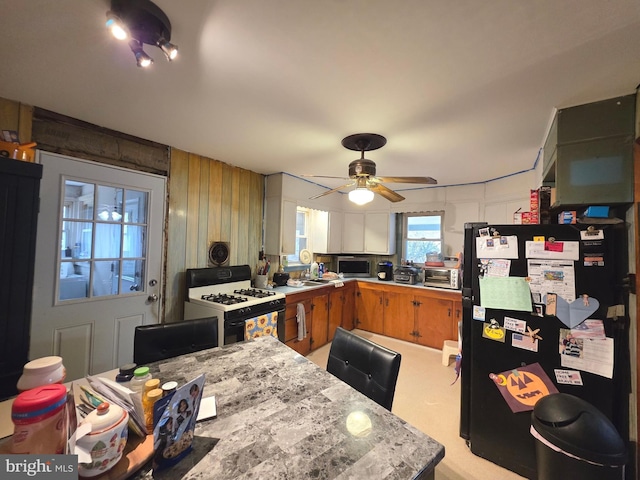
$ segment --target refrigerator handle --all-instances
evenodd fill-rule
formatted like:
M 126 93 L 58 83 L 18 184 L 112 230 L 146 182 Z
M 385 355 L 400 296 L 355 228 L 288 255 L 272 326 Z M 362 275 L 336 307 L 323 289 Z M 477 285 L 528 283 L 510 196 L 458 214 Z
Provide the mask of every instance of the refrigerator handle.
M 473 296 L 472 289 L 470 288 L 462 288 L 462 306 L 468 308 L 472 307 Z

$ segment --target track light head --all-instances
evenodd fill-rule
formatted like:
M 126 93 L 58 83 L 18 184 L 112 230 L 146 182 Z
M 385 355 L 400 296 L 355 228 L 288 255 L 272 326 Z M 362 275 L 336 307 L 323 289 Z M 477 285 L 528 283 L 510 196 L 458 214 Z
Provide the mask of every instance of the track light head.
M 135 39 L 130 39 L 129 45 L 136 59 L 137 65 L 139 67 L 147 68 L 153 63 L 153 59 L 148 55 L 144 51 L 142 47 L 142 43 Z
M 126 25 L 118 15 L 111 11 L 107 11 L 107 17 L 106 26 L 110 31 L 115 38 L 119 40 L 124 40 L 128 38 L 129 34 L 128 29 Z
M 162 50 L 168 60 L 171 61 L 177 57 L 178 53 L 178 47 L 172 44 L 168 41 L 162 37 L 157 41 L 157 46 Z

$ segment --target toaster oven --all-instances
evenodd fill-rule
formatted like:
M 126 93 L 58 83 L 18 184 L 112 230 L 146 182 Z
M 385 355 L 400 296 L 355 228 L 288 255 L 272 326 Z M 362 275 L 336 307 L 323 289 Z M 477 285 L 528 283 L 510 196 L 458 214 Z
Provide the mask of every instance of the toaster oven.
M 424 286 L 445 288 L 452 289 L 460 289 L 460 269 L 455 267 L 434 267 L 426 266 L 423 267 L 424 273 L 424 280 L 423 282 Z

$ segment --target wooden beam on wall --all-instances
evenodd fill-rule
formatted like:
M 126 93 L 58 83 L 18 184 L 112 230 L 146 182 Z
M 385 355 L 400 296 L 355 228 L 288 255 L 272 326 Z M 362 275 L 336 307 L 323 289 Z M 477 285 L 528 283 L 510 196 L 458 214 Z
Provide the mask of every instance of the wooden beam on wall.
M 112 165 L 167 176 L 169 172 L 169 147 L 161 144 L 98 126 L 36 107 L 33 114 L 32 140 L 38 143 L 38 149 Z

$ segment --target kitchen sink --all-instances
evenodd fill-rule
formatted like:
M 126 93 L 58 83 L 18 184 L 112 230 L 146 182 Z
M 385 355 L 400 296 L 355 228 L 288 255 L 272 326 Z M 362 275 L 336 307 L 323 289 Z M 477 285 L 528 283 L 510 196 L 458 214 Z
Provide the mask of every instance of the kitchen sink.
M 318 279 L 316 280 L 305 280 L 304 283 L 305 286 L 312 286 L 325 285 L 331 281 L 329 280 Z

